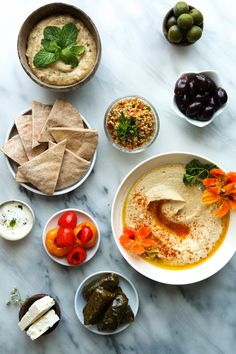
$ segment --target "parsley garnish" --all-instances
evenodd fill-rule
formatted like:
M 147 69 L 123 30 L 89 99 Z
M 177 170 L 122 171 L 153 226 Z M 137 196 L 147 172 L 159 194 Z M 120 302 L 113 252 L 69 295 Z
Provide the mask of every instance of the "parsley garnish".
M 71 65 L 71 67 L 76 67 L 79 63 L 79 58 L 85 51 L 85 47 L 76 45 L 77 36 L 79 31 L 74 23 L 68 23 L 61 28 L 54 26 L 46 26 L 43 33 L 44 37 L 41 42 L 43 48 L 35 55 L 33 63 L 38 68 L 44 68 L 58 60 L 62 61 L 66 64 Z
M 193 159 L 192 161 L 188 163 L 185 167 L 186 171 L 185 175 L 184 173 L 183 181 L 185 185 L 197 185 L 202 184 L 202 180 L 206 178 L 211 178 L 210 170 L 217 167 L 216 165 L 209 163 L 211 164 L 204 164 L 200 163 L 197 159 Z
M 132 136 L 130 137 L 134 138 L 138 136 L 138 127 L 136 124 L 136 118 L 134 117 L 129 118 L 125 117 L 123 113 L 121 113 L 121 115 L 119 119 L 119 126 L 115 129 L 117 135 L 121 141 L 125 141 L 127 138 L 127 136 Z

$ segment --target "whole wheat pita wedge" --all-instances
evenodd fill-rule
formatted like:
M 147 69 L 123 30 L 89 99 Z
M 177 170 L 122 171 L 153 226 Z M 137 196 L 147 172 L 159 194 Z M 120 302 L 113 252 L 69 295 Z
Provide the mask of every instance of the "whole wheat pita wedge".
M 40 134 L 44 125 L 48 118 L 50 112 L 52 108 L 52 106 L 44 104 L 33 99 L 32 104 L 32 148 L 34 148 L 40 144 L 39 140 Z
M 56 141 L 59 142 L 67 138 L 67 149 L 73 152 L 78 156 L 83 158 L 87 160 L 91 159 L 96 149 L 98 142 L 98 131 L 95 129 L 87 129 L 57 128 L 50 128 L 50 131 Z
M 72 185 L 77 182 L 84 176 L 90 165 L 88 161 L 84 159 L 79 157 L 69 150 L 65 148 L 65 151 L 59 176 L 56 187 L 56 190 L 62 189 Z M 51 142 L 49 142 L 49 148 L 55 145 L 55 143 Z
M 20 138 L 19 134 L 17 134 L 10 139 L 1 147 L 1 151 L 6 155 L 13 160 L 18 164 L 21 165 L 28 161 L 28 159 L 24 148 Z
M 28 181 L 21 172 L 17 169 L 17 171 L 15 177 L 16 181 L 20 183 L 27 183 Z
M 49 128 L 56 127 L 64 127 L 83 128 L 83 122 L 79 112 L 78 112 L 76 108 L 72 106 L 69 102 L 66 101 L 61 99 L 57 99 L 54 103 L 52 109 L 39 137 L 39 141 L 41 142 L 45 142 L 52 141 L 53 139 L 49 131 Z
M 15 123 L 20 137 L 25 150 L 27 156 L 29 160 L 40 154 L 47 149 L 47 144 L 41 144 L 38 146 L 32 149 L 32 115 L 21 115 L 23 116 L 19 116 L 15 119 Z
M 54 193 L 59 175 L 65 150 L 66 144 L 66 140 L 64 140 L 34 158 L 18 168 L 19 172 L 33 185 L 42 192 L 50 195 Z

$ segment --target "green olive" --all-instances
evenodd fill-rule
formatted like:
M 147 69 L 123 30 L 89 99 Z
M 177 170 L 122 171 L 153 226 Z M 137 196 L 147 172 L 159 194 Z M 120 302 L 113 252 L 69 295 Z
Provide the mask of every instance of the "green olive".
M 188 42 L 193 43 L 197 41 L 197 40 L 201 38 L 202 34 L 202 29 L 198 26 L 195 25 L 191 27 L 187 33 L 186 36 Z
M 176 18 L 173 16 L 171 17 L 167 20 L 166 26 L 168 30 L 171 26 L 178 24 L 177 23 Z
M 187 14 L 183 14 L 179 16 L 177 22 L 178 26 L 182 29 L 186 30 L 190 29 L 193 25 L 193 19 L 191 15 Z
M 174 25 L 170 27 L 168 33 L 168 40 L 173 43 L 180 43 L 182 40 L 183 36 L 181 31 L 177 25 Z
M 193 22 L 194 24 L 199 26 L 200 25 L 203 23 L 203 17 L 202 13 L 198 10 L 194 8 L 194 10 L 193 8 L 190 12 L 190 14 L 193 18 Z
M 178 1 L 180 2 L 177 2 L 173 9 L 174 14 L 177 19 L 181 14 L 185 13 L 189 13 L 189 7 L 187 3 L 182 1 Z

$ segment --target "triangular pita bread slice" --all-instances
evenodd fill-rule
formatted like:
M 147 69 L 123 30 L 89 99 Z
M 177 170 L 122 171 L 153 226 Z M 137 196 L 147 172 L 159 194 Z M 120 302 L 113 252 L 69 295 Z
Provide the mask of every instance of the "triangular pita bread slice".
M 22 143 L 20 138 L 19 134 L 17 134 L 7 141 L 1 148 L 2 152 L 17 163 L 17 164 L 21 165 L 28 161 L 27 155 L 26 154 Z
M 66 139 L 60 143 L 52 147 L 41 154 L 37 156 L 23 165 L 18 168 L 19 172 L 33 185 L 42 192 L 50 195 L 54 193 L 59 175 L 62 162 L 66 145 Z
M 32 104 L 32 148 L 36 147 L 36 146 L 40 145 L 39 138 L 40 134 L 45 123 L 48 118 L 50 112 L 52 108 L 52 106 L 44 104 L 33 99 Z
M 84 175 L 88 169 L 90 165 L 88 161 L 84 159 L 79 157 L 69 150 L 65 148 L 65 151 L 59 176 L 56 187 L 56 190 L 62 189 L 72 185 L 80 180 Z M 49 142 L 49 148 L 55 145 L 55 143 Z
M 95 129 L 82 129 L 62 128 L 50 128 L 50 131 L 56 141 L 59 142 L 67 138 L 67 149 L 73 152 L 78 156 L 83 158 L 87 160 L 91 159 L 96 149 L 98 142 L 98 131 Z
M 41 142 L 45 142 L 52 141 L 53 139 L 49 131 L 49 128 L 54 127 L 64 127 L 83 128 L 83 122 L 80 114 L 75 107 L 73 107 L 70 103 L 66 101 L 61 99 L 57 99 L 54 103 L 52 109 L 40 135 L 39 141 Z
M 47 144 L 41 144 L 33 149 L 32 148 L 32 115 L 23 115 L 21 116 L 20 116 L 15 119 L 15 123 L 19 134 L 23 145 L 27 156 L 29 160 L 40 154 L 47 149 Z
M 17 169 L 17 171 L 15 177 L 16 181 L 20 183 L 25 183 L 29 182 L 27 180 L 21 172 Z

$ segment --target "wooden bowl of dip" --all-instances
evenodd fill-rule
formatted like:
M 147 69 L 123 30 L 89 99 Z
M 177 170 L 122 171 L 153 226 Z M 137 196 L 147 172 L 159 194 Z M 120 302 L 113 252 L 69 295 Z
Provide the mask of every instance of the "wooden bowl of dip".
M 100 62 L 101 54 L 101 42 L 99 34 L 95 25 L 88 15 L 78 8 L 74 6 L 63 3 L 52 3 L 43 6 L 37 9 L 29 15 L 22 25 L 18 35 L 17 46 L 18 55 L 22 66 L 25 71 L 32 80 L 39 85 L 56 92 L 61 92 L 72 91 L 85 84 L 94 76 Z M 41 21 L 53 16 L 58 16 L 70 16 L 79 21 L 83 24 L 92 36 L 96 46 L 96 53 L 94 62 L 89 71 L 77 81 L 72 83 L 63 83 L 59 84 L 51 83 L 48 81 L 44 81 L 37 76 L 33 71 L 29 63 L 27 55 L 28 40 L 31 32 Z M 37 70 L 46 70 L 44 68 Z

